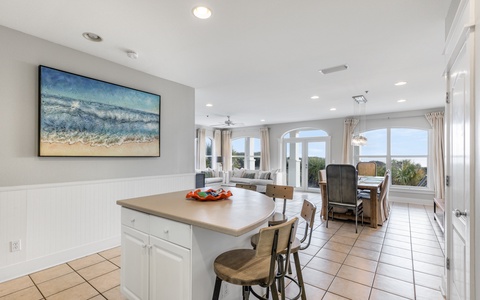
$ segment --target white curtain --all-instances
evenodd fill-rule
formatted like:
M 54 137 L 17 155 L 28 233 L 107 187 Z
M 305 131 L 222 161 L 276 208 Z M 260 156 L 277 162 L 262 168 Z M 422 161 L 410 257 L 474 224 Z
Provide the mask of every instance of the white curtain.
M 214 129 L 214 134 L 215 152 L 215 156 L 222 156 L 221 149 L 221 131 L 216 129 L 215 131 Z M 221 161 L 220 162 L 221 164 Z
M 438 198 L 445 199 L 445 191 L 444 180 L 445 174 L 444 159 L 445 140 L 444 136 L 445 132 L 444 125 L 444 112 L 433 112 L 425 114 L 425 116 L 432 127 L 433 131 L 433 157 L 434 173 L 433 175 L 435 191 L 435 197 Z
M 344 124 L 343 145 L 343 153 L 342 162 L 345 164 L 351 164 L 353 163 L 352 158 L 352 151 L 353 147 L 351 144 L 352 138 L 354 131 L 355 128 L 359 121 L 358 119 L 345 119 Z
M 269 128 L 262 128 L 260 129 L 261 133 L 261 161 L 260 170 L 266 171 L 270 170 L 270 161 L 269 132 Z
M 223 169 L 224 171 L 228 171 L 232 170 L 232 160 L 231 139 L 231 131 L 229 130 L 223 130 L 222 133 L 222 149 L 223 165 Z
M 206 152 L 206 145 L 205 141 L 206 137 L 206 131 L 204 128 L 200 128 L 198 129 L 197 130 L 197 148 L 196 159 L 197 165 L 196 163 L 196 168 L 202 170 L 206 169 L 206 156 L 205 158 Z
M 215 131 L 214 129 L 214 138 L 215 152 L 212 154 L 215 155 L 215 160 L 217 163 L 217 167 L 219 162 L 220 163 L 222 164 L 222 170 L 223 168 L 223 162 L 220 158 L 220 160 L 216 160 L 219 159 L 217 158 L 222 156 L 221 149 L 222 145 L 221 144 L 221 131 L 216 129 Z

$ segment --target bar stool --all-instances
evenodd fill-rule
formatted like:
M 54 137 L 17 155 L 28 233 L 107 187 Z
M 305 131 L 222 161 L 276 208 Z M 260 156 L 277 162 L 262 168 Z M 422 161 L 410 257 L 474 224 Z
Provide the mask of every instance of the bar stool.
M 274 203 L 276 198 L 282 199 L 284 200 L 282 213 L 276 212 L 274 214 L 268 221 L 269 226 L 277 225 L 287 221 L 289 219 L 286 215 L 286 200 L 293 200 L 294 187 L 290 186 L 278 185 L 267 184 L 266 189 L 266 195 L 273 198 Z
M 243 286 L 243 299 L 248 300 L 251 293 L 259 299 L 265 299 L 255 292 L 251 287 L 258 285 L 262 287 L 271 288 L 273 299 L 278 300 L 278 294 L 276 284 L 276 280 L 283 280 L 289 261 L 288 257 L 291 250 L 291 246 L 295 236 L 298 218 L 293 218 L 289 221 L 281 224 L 260 229 L 258 243 L 256 249 L 236 249 L 225 252 L 217 257 L 214 262 L 214 269 L 216 276 L 216 282 L 212 300 L 218 300 L 222 281 L 237 285 Z M 283 263 L 283 272 L 280 273 L 276 271 L 276 266 L 281 252 L 287 253 L 287 258 Z M 282 293 L 282 300 L 286 298 Z
M 296 283 L 300 290 L 298 294 L 293 298 L 291 300 L 299 299 L 300 295 L 302 300 L 307 300 L 306 296 L 305 289 L 298 251 L 307 249 L 311 242 L 316 211 L 316 205 L 305 199 L 303 203 L 302 208 L 300 215 L 304 219 L 305 223 L 305 228 L 304 233 L 300 240 L 296 236 L 291 248 L 290 253 L 293 254 L 297 277 L 297 282 L 289 276 L 285 275 L 285 277 L 291 280 Z M 259 235 L 255 234 L 251 239 L 251 243 L 254 249 L 258 245 Z M 278 283 L 280 292 L 284 295 L 284 282 Z M 292 274 L 291 267 L 289 263 L 288 266 L 289 274 Z M 286 251 L 284 254 L 282 251 L 281 255 L 286 255 Z

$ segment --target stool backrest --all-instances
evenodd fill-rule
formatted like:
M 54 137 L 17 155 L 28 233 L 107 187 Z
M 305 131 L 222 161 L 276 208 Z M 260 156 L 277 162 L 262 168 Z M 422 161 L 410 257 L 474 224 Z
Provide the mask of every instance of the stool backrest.
M 285 264 L 283 270 L 286 270 L 289 263 L 291 245 L 295 238 L 298 221 L 297 216 L 281 224 L 260 229 L 258 243 L 256 249 L 256 257 L 271 257 L 270 268 L 270 274 L 268 284 L 270 285 L 277 275 L 276 272 L 276 264 L 279 254 L 286 250 L 286 258 L 284 262 Z M 284 276 L 284 274 L 279 276 Z
M 294 187 L 292 186 L 279 185 L 267 184 L 266 188 L 266 192 L 265 194 L 270 197 L 274 200 L 277 198 L 282 199 L 284 200 L 283 207 L 283 214 L 285 214 L 286 210 L 286 200 L 292 200 L 293 198 L 294 191 Z
M 291 186 L 267 184 L 266 189 L 266 195 L 273 198 L 285 199 L 289 199 L 289 200 L 293 199 L 294 188 Z
M 314 220 L 316 212 L 316 205 L 305 199 L 303 203 L 302 209 L 301 212 L 301 216 L 305 221 L 306 223 L 304 235 L 302 239 L 300 241 L 302 245 L 299 250 L 305 250 L 310 244 L 312 236 L 314 223 Z M 303 244 L 308 238 L 307 244 L 303 245 Z

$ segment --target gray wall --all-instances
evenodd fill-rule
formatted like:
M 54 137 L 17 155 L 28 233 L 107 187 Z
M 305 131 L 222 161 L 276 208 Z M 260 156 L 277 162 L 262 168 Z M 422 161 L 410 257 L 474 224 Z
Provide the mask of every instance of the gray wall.
M 65 47 L 0 26 L 0 127 L 0 187 L 50 183 L 175 174 L 192 173 L 194 164 L 194 89 L 189 87 L 153 76 Z M 161 156 L 154 158 L 89 158 L 83 157 L 57 158 L 38 157 L 38 68 L 40 64 L 81 75 L 161 95 Z

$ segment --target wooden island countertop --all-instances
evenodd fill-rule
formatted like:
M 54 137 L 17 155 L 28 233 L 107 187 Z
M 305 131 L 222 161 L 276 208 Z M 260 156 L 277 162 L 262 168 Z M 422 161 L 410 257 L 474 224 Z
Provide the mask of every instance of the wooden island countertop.
M 232 196 L 227 199 L 212 201 L 205 201 L 186 199 L 186 195 L 190 190 L 181 191 L 122 200 L 117 201 L 118 205 L 149 214 L 196 226 L 218 232 L 238 237 L 262 225 L 275 212 L 275 204 L 271 198 L 257 192 L 233 187 L 227 188 L 232 192 Z

